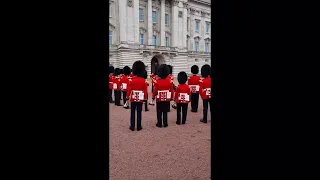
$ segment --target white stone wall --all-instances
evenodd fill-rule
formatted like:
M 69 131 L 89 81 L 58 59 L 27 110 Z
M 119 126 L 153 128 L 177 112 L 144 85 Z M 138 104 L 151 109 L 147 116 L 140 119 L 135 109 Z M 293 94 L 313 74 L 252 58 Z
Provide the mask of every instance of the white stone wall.
M 108 0 L 112 9 L 112 15 L 109 19 L 109 28 L 113 33 L 113 45 L 110 49 L 110 62 L 113 66 L 121 68 L 127 65 L 131 67 L 134 61 L 141 60 L 147 65 L 150 74 L 151 60 L 155 53 L 162 54 L 165 63 L 173 65 L 173 74 L 176 76 L 180 71 L 184 71 L 190 74 L 190 69 L 192 65 L 196 64 L 201 68 L 202 65 L 211 63 L 210 53 L 203 53 L 205 49 L 205 41 L 209 42 L 209 52 L 211 43 L 211 6 L 210 8 L 211 1 L 207 0 L 123 0 Z M 147 45 L 153 45 L 150 41 L 152 35 L 157 35 L 157 46 L 161 45 L 165 46 L 165 37 L 169 36 L 169 48 L 158 47 L 154 48 Z M 164 16 L 161 20 L 161 7 L 166 7 L 162 14 L 169 14 L 169 25 L 161 27 L 161 24 L 164 24 Z M 194 39 L 199 36 L 199 53 L 194 53 Z M 157 24 L 149 23 L 152 20 L 152 16 L 151 9 L 157 13 Z M 199 33 L 195 32 L 195 19 L 200 20 L 200 26 Z M 139 8 L 143 8 L 143 21 L 139 21 Z M 140 46 L 140 34 L 144 34 L 144 45 Z M 205 33 L 206 22 L 210 23 L 209 33 Z M 166 2 L 164 6 L 160 6 L 162 2 Z M 181 18 L 179 12 L 183 13 Z M 205 62 L 206 58 L 210 61 Z M 186 22 L 189 17 L 189 23 Z M 187 32 L 187 23 L 189 27 Z M 189 38 L 187 45 L 187 37 Z M 197 63 L 194 59 L 198 59 Z

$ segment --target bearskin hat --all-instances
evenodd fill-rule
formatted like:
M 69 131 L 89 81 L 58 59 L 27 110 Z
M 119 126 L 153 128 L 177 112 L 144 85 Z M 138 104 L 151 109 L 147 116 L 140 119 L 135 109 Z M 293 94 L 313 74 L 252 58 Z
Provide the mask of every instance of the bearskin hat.
M 116 76 L 120 75 L 120 69 L 119 68 L 115 68 L 114 71 L 114 76 Z
M 109 74 L 113 73 L 114 71 L 114 67 L 113 66 L 109 66 Z
M 183 72 L 179 72 L 178 75 L 178 80 L 179 84 L 185 84 L 187 81 L 188 77 L 186 72 L 182 71 Z
M 130 67 L 126 66 L 123 68 L 123 74 L 127 76 L 130 74 Z
M 158 76 L 162 79 L 168 78 L 167 77 L 169 74 L 170 70 L 168 66 L 169 65 L 163 64 L 158 68 Z
M 199 67 L 197 65 L 193 65 L 191 68 L 191 72 L 194 74 L 198 74 L 199 72 Z
M 173 70 L 173 67 L 170 65 L 168 65 L 169 69 L 169 74 L 172 74 Z
M 123 69 L 120 69 L 120 74 L 123 74 Z
M 134 62 L 132 69 L 133 74 L 138 77 L 142 77 L 143 79 L 145 72 L 145 64 L 141 61 L 138 61 Z
M 201 76 L 204 77 L 204 78 L 209 76 L 211 72 L 211 68 L 210 65 L 206 64 L 207 65 L 203 65 L 201 69 Z

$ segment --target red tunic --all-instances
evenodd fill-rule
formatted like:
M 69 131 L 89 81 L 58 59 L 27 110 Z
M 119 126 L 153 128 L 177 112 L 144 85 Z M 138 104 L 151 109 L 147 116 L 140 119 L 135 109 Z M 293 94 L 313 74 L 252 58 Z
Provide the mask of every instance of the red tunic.
M 130 75 L 130 77 L 134 77 L 133 73 L 130 73 L 129 77 Z
M 120 80 L 121 84 L 121 87 L 122 91 L 127 91 L 129 83 L 129 81 L 128 76 L 123 75 Z
M 112 72 L 109 76 L 109 89 L 113 89 L 113 84 L 115 77 L 115 75 L 114 77 Z
M 156 102 L 161 102 L 165 101 L 170 102 L 171 98 L 172 100 L 174 96 L 174 94 L 173 88 L 171 80 L 167 79 L 160 79 L 156 80 L 155 84 L 154 85 L 154 91 L 152 97 L 152 98 L 156 98 Z M 170 94 L 171 92 L 171 96 Z
M 207 99 L 211 98 L 211 79 L 210 77 L 208 77 L 206 78 L 202 79 L 204 80 L 200 80 L 200 87 L 199 91 L 202 98 L 203 99 Z
M 181 84 L 177 86 L 175 94 L 175 99 L 176 103 L 188 103 L 190 102 L 191 94 L 189 86 L 186 84 Z M 190 98 L 186 99 L 186 95 L 190 96 L 188 97 Z
M 121 85 L 120 76 L 116 76 L 113 81 L 113 89 L 116 90 L 120 90 L 121 89 Z
M 196 87 L 197 86 L 199 86 L 199 82 L 201 78 L 199 77 L 201 76 L 195 75 L 191 75 L 193 76 L 189 77 L 188 82 L 188 84 L 190 88 L 192 93 L 199 93 L 199 88 L 197 92 Z
M 148 88 L 148 84 L 147 84 L 145 79 L 140 77 L 132 77 L 129 83 L 128 89 L 127 98 L 130 98 L 130 102 L 142 102 L 147 99 Z M 140 98 L 138 97 L 142 95 L 139 93 L 144 93 L 144 94 L 142 98 Z

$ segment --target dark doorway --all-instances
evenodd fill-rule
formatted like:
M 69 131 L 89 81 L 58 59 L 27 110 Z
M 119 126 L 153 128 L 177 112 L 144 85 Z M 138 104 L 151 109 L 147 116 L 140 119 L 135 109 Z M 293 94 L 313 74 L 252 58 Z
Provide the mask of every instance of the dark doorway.
M 155 55 L 151 60 L 151 73 L 156 73 L 157 70 L 160 65 L 165 63 L 164 57 L 161 55 Z

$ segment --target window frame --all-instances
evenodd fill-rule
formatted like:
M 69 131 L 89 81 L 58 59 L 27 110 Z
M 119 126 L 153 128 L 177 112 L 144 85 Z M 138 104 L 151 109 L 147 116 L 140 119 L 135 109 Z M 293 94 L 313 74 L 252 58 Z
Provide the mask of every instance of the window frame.
M 113 31 L 109 31 L 109 45 L 112 45 L 113 43 Z M 111 39 L 110 37 L 111 35 Z M 111 40 L 111 44 L 110 42 Z
M 143 14 L 144 10 L 143 8 L 139 8 L 139 20 L 140 22 L 144 20 L 144 12 Z M 140 19 L 141 16 L 142 19 Z M 140 10 L 141 10 L 141 11 L 140 12 Z M 140 15 L 140 13 L 141 13 L 141 14 Z
M 165 16 L 165 25 L 169 25 L 169 14 L 166 13 Z
M 152 23 L 157 23 L 157 11 L 152 11 Z M 153 16 L 155 13 L 155 17 Z M 155 20 L 155 21 L 154 22 L 154 20 Z
M 144 45 L 144 34 L 140 34 L 140 45 Z M 142 43 L 141 44 L 141 42 L 142 42 Z
M 156 35 L 153 35 L 152 38 L 154 48 L 155 47 L 157 46 L 157 39 Z

